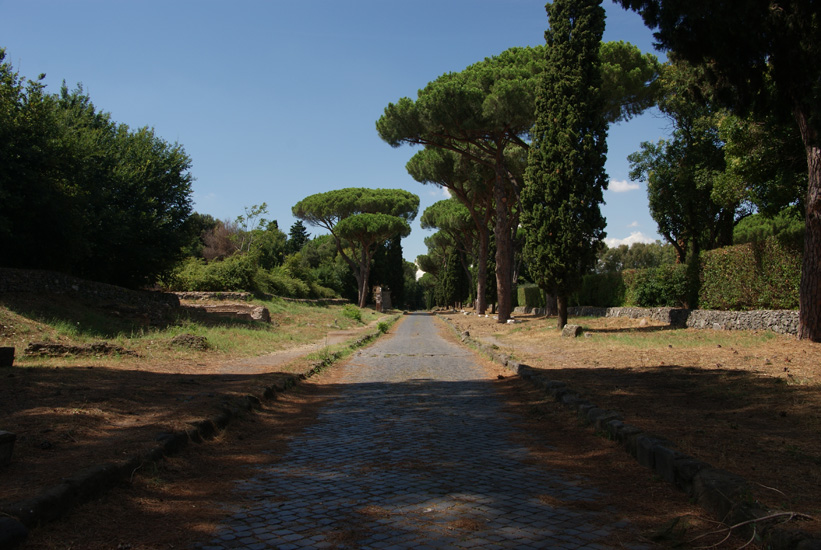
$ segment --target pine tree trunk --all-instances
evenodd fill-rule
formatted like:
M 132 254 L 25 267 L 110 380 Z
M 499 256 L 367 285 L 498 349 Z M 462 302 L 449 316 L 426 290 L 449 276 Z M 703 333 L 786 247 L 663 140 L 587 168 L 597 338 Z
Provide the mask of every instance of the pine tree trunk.
M 510 207 L 506 191 L 507 177 L 503 162 L 503 149 L 498 147 L 496 166 L 496 176 L 494 184 L 494 194 L 496 214 L 495 234 L 496 242 L 496 267 L 498 311 L 498 323 L 506 323 L 510 316 L 512 309 L 512 281 L 513 245 L 511 237 L 510 216 Z
M 486 313 L 487 305 L 486 291 L 487 287 L 487 265 L 489 246 L 489 235 L 487 231 L 482 231 L 480 234 L 480 244 L 478 258 L 477 289 L 477 301 L 476 308 L 478 314 L 483 315 Z
M 800 289 L 799 339 L 806 339 L 817 342 L 821 342 L 821 147 L 807 147 L 808 172 L 809 178 L 805 222 L 806 226 Z
M 370 259 L 367 255 L 367 251 L 363 251 L 362 256 L 362 260 L 360 264 L 361 277 L 357 279 L 359 286 L 359 308 L 365 308 L 367 304 L 368 294 L 368 287 L 370 271 Z
M 560 294 L 556 296 L 558 315 L 558 329 L 562 330 L 567 323 L 568 317 L 568 297 Z
M 808 169 L 808 186 L 805 217 L 805 236 L 799 302 L 800 306 L 798 338 L 821 342 L 821 148 L 818 144 L 818 135 L 810 125 L 807 115 L 800 107 L 795 109 L 795 114 L 806 150 Z
M 505 323 L 509 319 L 512 308 L 512 276 L 511 272 L 512 260 L 512 245 L 507 224 L 507 207 L 506 198 L 503 192 L 497 208 L 496 239 L 496 255 L 497 307 L 498 323 Z

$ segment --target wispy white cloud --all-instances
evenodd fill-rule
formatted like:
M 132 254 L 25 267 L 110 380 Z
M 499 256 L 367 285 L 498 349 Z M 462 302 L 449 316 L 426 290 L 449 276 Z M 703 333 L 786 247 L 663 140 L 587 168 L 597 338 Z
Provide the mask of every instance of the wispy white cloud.
M 444 187 L 439 187 L 434 187 L 428 192 L 429 196 L 435 197 L 439 197 L 441 201 L 441 199 L 446 199 L 451 198 L 451 194 L 448 188 Z
M 640 226 L 640 225 L 638 221 L 634 221 L 627 226 L 629 228 L 636 228 Z
M 636 231 L 631 233 L 628 237 L 622 239 L 606 238 L 605 241 L 608 247 L 613 248 L 617 247 L 623 244 L 629 246 L 635 243 L 641 242 L 642 243 L 653 243 L 655 240 L 638 231 Z
M 610 180 L 608 189 L 616 193 L 623 193 L 632 191 L 637 190 L 640 188 L 639 184 L 634 182 L 629 182 L 625 180 Z

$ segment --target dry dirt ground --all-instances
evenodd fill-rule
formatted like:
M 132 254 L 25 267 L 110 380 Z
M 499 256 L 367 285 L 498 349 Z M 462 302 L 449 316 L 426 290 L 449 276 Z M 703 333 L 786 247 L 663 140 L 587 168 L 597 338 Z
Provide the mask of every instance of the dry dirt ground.
M 229 510 L 243 505 L 242 494 L 236 491 L 236 480 L 246 477 L 249 466 L 277 461 L 287 448 L 290 440 L 314 420 L 320 407 L 336 393 L 340 370 L 332 367 L 265 404 L 260 411 L 232 425 L 213 441 L 189 446 L 184 452 L 142 469 L 134 477 L 98 499 L 82 506 L 60 521 L 34 529 L 23 549 L 147 550 L 188 548 L 194 541 L 206 541 Z M 658 544 L 663 547 L 695 548 L 717 544 L 716 548 L 738 548 L 747 542 L 734 538 L 725 539 L 726 532 L 668 484 L 657 479 L 614 444 L 583 429 L 574 416 L 504 368 L 476 354 L 507 403 L 508 410 L 522 417 L 519 438 L 534 450 L 533 460 L 547 467 L 588 478 L 609 497 L 591 505 L 596 508 L 615 507 L 634 526 L 612 541 L 614 547 L 639 542 Z M 543 433 L 552 446 L 544 448 L 533 436 Z M 296 369 L 309 366 L 303 358 L 289 364 Z M 456 340 L 456 334 L 443 324 L 443 333 Z M 169 402 L 160 398 L 155 407 L 169 406 Z M 465 524 L 453 528 L 471 529 Z
M 569 320 L 585 329 L 581 338 L 562 338 L 555 319 L 518 315 L 512 324 L 500 324 L 489 318 L 453 313 L 445 315 L 459 332 L 469 331 L 471 337 L 492 344 L 521 362 L 541 370 L 550 378 L 561 381 L 600 408 L 622 412 L 625 422 L 674 442 L 680 451 L 744 477 L 754 486 L 754 498 L 774 511 L 794 511 L 815 518 L 796 521 L 794 526 L 821 537 L 821 345 L 767 332 L 726 331 L 675 329 L 644 319 L 603 318 Z
M 778 510 L 793 510 L 816 517 L 821 516 L 821 440 L 821 393 L 815 372 L 821 364 L 821 346 L 783 337 L 742 333 L 672 330 L 637 320 L 581 319 L 589 336 L 574 340 L 560 339 L 554 321 L 520 315 L 517 324 L 501 325 L 490 319 L 452 314 L 446 316 L 452 323 L 536 368 L 550 369 L 550 377 L 563 381 L 601 407 L 622 411 L 625 421 L 677 442 L 681 450 L 719 467 L 742 474 L 758 487 L 756 498 Z M 156 364 L 131 359 L 113 366 L 46 368 L 2 371 L 0 430 L 12 421 L 23 436 L 15 449 L 15 462 L 0 471 L 0 503 L 19 500 L 88 464 L 115 460 L 156 444 L 155 437 L 210 415 L 224 398 L 257 392 L 288 373 L 308 370 L 309 361 L 294 351 L 284 359 L 254 359 L 255 368 L 244 375 L 205 354 L 196 361 Z M 55 523 L 34 530 L 24 549 L 141 549 L 184 548 L 192 541 L 205 539 L 230 506 L 242 505 L 232 487 L 247 465 L 274 460 L 298 431 L 311 422 L 322 403 L 333 398 L 336 370 L 332 368 L 263 406 L 263 410 L 233 425 L 213 441 L 189 446 L 182 454 L 142 468 L 128 482 Z M 489 376 L 493 377 L 511 407 L 523 413 L 525 433 L 546 430 L 556 448 L 536 448 L 539 461 L 589 478 L 612 495 L 612 501 L 640 531 L 632 537 L 668 545 L 689 541 L 718 528 L 682 495 L 638 465 L 616 445 L 593 434 L 566 411 L 488 361 Z M 709 546 L 724 537 L 724 533 L 684 544 L 689 547 Z M 818 521 L 803 521 L 795 526 L 821 534 Z M 745 541 L 730 540 L 720 547 L 740 547 Z

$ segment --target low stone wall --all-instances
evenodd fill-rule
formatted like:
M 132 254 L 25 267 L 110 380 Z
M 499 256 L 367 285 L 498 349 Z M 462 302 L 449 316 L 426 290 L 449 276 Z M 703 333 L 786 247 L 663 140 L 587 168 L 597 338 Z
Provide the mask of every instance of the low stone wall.
M 38 293 L 61 294 L 96 307 L 115 310 L 126 314 L 146 317 L 153 324 L 160 324 L 171 317 L 180 304 L 178 297 L 170 293 L 147 291 L 137 291 L 103 283 L 93 282 L 65 274 L 51 271 L 4 268 L 0 268 L 0 295 L 8 293 Z
M 625 307 L 607 308 L 578 307 L 567 309 L 570 317 L 607 317 L 646 318 L 676 327 L 723 330 L 767 330 L 782 334 L 797 335 L 800 313 L 795 310 L 720 311 L 716 310 L 693 310 L 677 308 L 647 308 Z M 543 315 L 545 309 L 518 307 L 513 310 L 517 313 Z
M 692 328 L 712 328 L 718 330 L 769 330 L 781 334 L 797 335 L 799 322 L 799 312 L 794 310 L 760 310 L 740 312 L 704 310 L 691 310 L 686 320 L 686 326 Z
M 180 300 L 193 301 L 202 301 L 206 300 L 213 301 L 221 301 L 225 300 L 236 301 L 249 301 L 255 297 L 251 292 L 235 292 L 221 291 L 217 292 L 193 291 L 188 292 L 173 292 Z M 306 299 L 282 297 L 268 294 L 263 294 L 258 297 L 265 299 L 281 298 L 282 300 L 297 303 L 322 304 L 328 304 L 341 305 L 350 303 L 350 301 L 345 299 Z
M 200 301 L 204 300 L 215 301 L 221 301 L 225 300 L 236 301 L 250 301 L 254 296 L 248 292 L 216 292 L 194 291 L 188 292 L 173 292 L 180 300 L 193 301 Z
M 183 306 L 185 310 L 191 313 L 199 315 L 223 317 L 234 319 L 242 319 L 250 321 L 259 321 L 267 323 L 271 323 L 271 316 L 269 311 L 266 307 L 249 304 L 235 304 L 228 303 L 216 305 L 195 305 Z
M 322 299 L 306 299 L 294 298 L 280 297 L 282 300 L 296 303 L 317 304 L 323 304 L 340 305 L 351 304 L 350 300 L 340 298 Z

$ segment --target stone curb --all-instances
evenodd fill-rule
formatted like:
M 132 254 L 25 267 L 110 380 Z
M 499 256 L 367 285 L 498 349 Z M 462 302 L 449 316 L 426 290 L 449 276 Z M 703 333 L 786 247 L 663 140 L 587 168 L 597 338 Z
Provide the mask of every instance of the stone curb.
M 320 372 L 344 356 L 345 351 L 337 351 L 312 364 L 311 369 L 303 373 L 293 375 L 264 389 L 262 396 L 249 395 L 223 404 L 221 411 L 210 418 L 194 422 L 192 428 L 184 431 L 160 434 L 157 438 L 159 445 L 149 451 L 117 463 L 108 463 L 91 466 L 75 473 L 57 485 L 47 488 L 34 497 L 5 506 L 0 511 L 0 550 L 13 550 L 25 541 L 29 531 L 41 524 L 56 520 L 78 505 L 101 495 L 125 479 L 129 479 L 144 466 L 180 452 L 191 442 L 201 443 L 213 438 L 233 421 L 239 419 L 260 408 L 262 400 L 275 400 L 278 393 L 282 393 Z M 349 345 L 346 349 L 354 349 L 364 346 L 383 334 L 377 330 L 365 334 Z M 393 315 L 388 322 L 392 325 L 400 315 Z
M 496 347 L 470 337 L 469 333 L 461 333 L 460 338 L 464 344 L 472 346 L 528 381 L 570 409 L 575 411 L 583 421 L 594 428 L 596 432 L 618 443 L 641 464 L 688 495 L 692 500 L 719 521 L 727 525 L 750 522 L 738 530 L 751 538 L 756 531 L 763 539 L 768 550 L 821 550 L 821 541 L 799 530 L 768 526 L 765 521 L 755 521 L 768 515 L 768 511 L 753 501 L 749 483 L 741 476 L 715 468 L 707 463 L 679 452 L 673 443 L 660 437 L 646 433 L 640 428 L 624 423 L 619 413 L 598 408 L 595 404 L 583 399 L 563 382 L 549 379 L 535 369 L 498 352 Z M 457 333 L 454 325 L 440 316 Z

